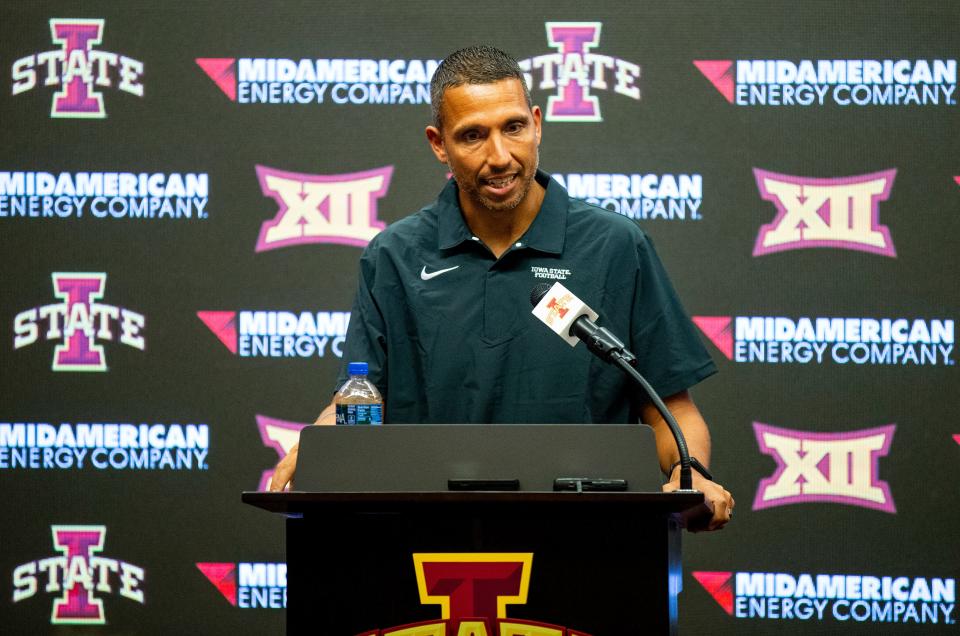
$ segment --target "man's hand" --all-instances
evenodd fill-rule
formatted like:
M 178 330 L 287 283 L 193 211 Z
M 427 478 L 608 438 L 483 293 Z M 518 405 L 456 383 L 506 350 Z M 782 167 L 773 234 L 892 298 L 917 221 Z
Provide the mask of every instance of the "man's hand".
M 690 455 L 705 465 L 709 465 L 711 446 L 709 431 L 703 418 L 686 390 L 664 398 L 664 403 L 673 415 L 685 437 Z M 721 529 L 730 520 L 735 503 L 730 493 L 720 485 L 707 479 L 693 469 L 692 474 L 692 487 L 704 494 L 705 500 L 703 514 L 690 519 L 687 528 L 692 531 Z M 661 469 L 665 472 L 673 466 L 668 483 L 663 486 L 665 493 L 679 489 L 679 466 L 674 466 L 678 458 L 676 443 L 667 424 L 654 406 L 648 402 L 642 409 L 642 421 L 650 425 L 654 430 Z
M 283 491 L 288 488 L 295 472 L 299 444 L 295 444 L 286 456 L 279 461 L 275 469 L 269 486 L 269 490 L 275 492 Z
M 295 444 L 286 456 L 280 460 L 276 467 L 269 486 L 269 491 L 276 492 L 282 491 L 289 488 L 295 472 L 298 453 L 299 444 Z M 318 417 L 314 425 L 335 425 L 336 421 L 335 403 L 332 401 Z
M 692 485 L 694 489 L 704 493 L 704 505 L 707 509 L 702 517 L 698 517 L 689 520 L 688 530 L 695 532 L 703 530 L 710 531 L 722 529 L 731 520 L 735 502 L 730 492 L 725 489 L 721 485 L 707 479 L 694 470 L 692 472 L 693 481 Z M 674 469 L 669 482 L 662 487 L 664 492 L 671 492 L 677 490 L 680 484 L 680 466 Z M 712 512 L 712 516 L 707 516 Z

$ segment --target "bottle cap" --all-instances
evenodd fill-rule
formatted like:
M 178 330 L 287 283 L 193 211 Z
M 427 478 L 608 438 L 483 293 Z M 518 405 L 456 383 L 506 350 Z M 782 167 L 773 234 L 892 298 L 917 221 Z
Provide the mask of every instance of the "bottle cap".
M 367 375 L 369 371 L 368 364 L 367 362 L 350 362 L 348 365 L 348 374 L 352 376 L 353 375 Z

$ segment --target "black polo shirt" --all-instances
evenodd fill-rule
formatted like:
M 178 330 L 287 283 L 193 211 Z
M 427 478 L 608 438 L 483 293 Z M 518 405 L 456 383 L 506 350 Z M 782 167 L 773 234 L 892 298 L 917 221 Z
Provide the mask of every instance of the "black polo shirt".
M 472 233 L 462 218 L 456 184 L 451 178 L 434 203 L 393 224 L 373 238 L 361 257 L 359 285 L 350 321 L 338 387 L 346 380 L 346 362 L 367 361 L 371 378 L 386 399 L 386 423 L 490 423 L 635 422 L 645 398 L 628 385 L 621 371 L 595 358 L 581 343 L 573 349 L 531 314 L 530 291 L 537 283 L 559 281 L 601 315 L 598 322 L 623 339 L 639 359 L 638 369 L 663 397 L 685 390 L 717 370 L 676 295 L 649 238 L 631 219 L 569 197 L 566 190 L 542 171 L 535 178 L 547 189 L 540 211 L 525 234 L 498 259 Z

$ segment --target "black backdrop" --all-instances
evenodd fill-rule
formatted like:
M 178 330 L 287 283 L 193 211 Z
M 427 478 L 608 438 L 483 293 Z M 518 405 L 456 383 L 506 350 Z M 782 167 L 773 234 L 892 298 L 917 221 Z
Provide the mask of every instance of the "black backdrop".
M 957 572 L 958 387 L 953 322 L 960 311 L 956 273 L 960 202 L 956 104 L 957 10 L 955 3 L 517 3 L 236 2 L 19 2 L 0 8 L 0 61 L 11 87 L 1 98 L 0 196 L 1 320 L 0 429 L 2 623 L 14 633 L 268 633 L 282 630 L 282 609 L 245 608 L 228 583 L 249 565 L 283 562 L 283 521 L 239 504 L 239 491 L 256 488 L 283 445 L 264 438 L 312 420 L 328 399 L 338 366 L 336 324 L 325 333 L 324 356 L 243 356 L 235 353 L 242 312 L 322 312 L 349 312 L 360 251 L 333 232 L 283 247 L 256 250 L 261 227 L 281 209 L 262 189 L 255 167 L 324 177 L 392 168 L 384 195 L 375 198 L 377 218 L 388 224 L 421 207 L 441 188 L 447 173 L 426 148 L 427 103 L 338 103 L 250 104 L 229 98 L 231 59 L 395 60 L 416 81 L 412 60 L 436 60 L 468 43 L 492 43 L 531 63 L 534 101 L 543 105 L 558 89 L 545 87 L 535 58 L 552 53 L 546 23 L 584 23 L 600 35 L 590 52 L 639 66 L 639 99 L 616 92 L 613 68 L 588 90 L 599 100 L 600 121 L 545 121 L 541 166 L 571 182 L 585 175 L 651 175 L 661 185 L 680 175 L 703 185 L 683 206 L 697 205 L 697 215 L 641 217 L 722 372 L 694 392 L 715 439 L 713 468 L 739 502 L 736 522 L 722 532 L 686 538 L 682 630 L 704 633 L 941 633 L 956 629 L 952 590 Z M 902 319 L 944 329 L 934 360 L 835 362 L 829 341 L 823 362 L 746 362 L 733 355 L 736 317 L 822 318 Z M 172 173 L 206 175 L 204 217 L 99 218 L 87 200 L 83 215 L 31 216 L 17 211 L 44 197 L 26 187 L 30 172 L 78 179 L 78 173 L 160 173 L 169 186 Z M 911 74 L 928 89 L 924 103 L 841 105 L 827 83 L 823 105 L 739 104 L 722 93 L 738 81 L 735 70 L 749 60 L 819 61 L 906 60 L 906 78 L 892 74 L 855 95 L 909 93 Z M 753 256 L 760 226 L 774 222 L 778 209 L 761 195 L 754 169 L 790 176 L 809 189 L 783 203 L 793 209 L 832 186 L 833 207 L 818 210 L 821 220 L 845 215 L 854 177 L 894 170 L 887 198 L 874 198 L 874 225 L 887 226 L 894 249 L 880 255 L 854 240 L 801 241 L 791 249 Z M 38 317 L 36 342 L 24 344 L 32 309 L 65 301 L 53 295 L 55 272 L 76 289 L 78 274 L 106 274 L 101 302 L 143 315 L 143 350 L 122 343 L 117 320 L 108 339 L 97 333 L 107 371 L 54 371 L 54 348 L 65 340 Z M 90 447 L 84 467 L 45 467 L 29 424 L 48 423 L 62 436 L 45 445 L 69 455 L 70 435 L 89 423 L 159 424 L 158 443 L 176 445 L 175 425 L 196 425 L 209 436 L 203 461 L 146 468 L 94 467 Z M 844 620 L 859 596 L 851 585 L 818 616 L 752 617 L 747 592 L 734 584 L 748 573 L 828 575 L 906 577 L 914 598 L 869 598 Z M 72 55 L 79 89 L 84 61 L 103 59 L 110 85 L 93 84 L 103 99 L 104 118 L 50 116 L 58 85 L 46 85 L 46 62 L 24 58 L 63 47 L 52 40 L 51 22 L 79 34 L 78 18 L 103 21 L 99 49 L 132 59 L 126 66 L 143 96 L 120 88 L 121 58 Z M 142 580 L 123 596 L 119 570 L 86 597 L 80 568 L 67 577 L 41 560 L 59 555 L 52 536 L 58 526 L 103 527 L 102 556 L 143 568 Z M 78 579 L 71 595 L 103 602 L 103 626 L 54 625 L 51 616 L 63 578 Z M 758 424 L 790 430 L 798 451 L 775 458 L 758 443 Z M 804 464 L 780 499 L 756 500 L 762 481 Z M 953 73 L 927 82 L 919 67 L 939 60 Z M 948 592 L 928 599 L 921 584 L 943 578 Z M 854 349 L 893 352 L 894 337 Z M 37 69 L 36 87 L 17 91 L 30 67 Z M 781 92 L 802 83 L 788 79 L 764 87 Z M 642 206 L 618 195 L 607 207 Z M 802 455 L 821 452 L 825 460 L 803 464 Z M 117 463 L 141 451 L 120 448 Z M 870 435 L 887 435 L 870 451 Z M 578 55 L 562 59 L 575 72 Z

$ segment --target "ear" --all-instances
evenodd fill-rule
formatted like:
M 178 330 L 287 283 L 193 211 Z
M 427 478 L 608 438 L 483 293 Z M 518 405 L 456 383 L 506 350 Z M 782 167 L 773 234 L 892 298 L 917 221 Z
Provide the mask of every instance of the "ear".
M 539 106 L 534 105 L 531 110 L 533 118 L 535 128 L 537 145 L 539 146 L 541 140 L 542 126 L 541 128 L 542 120 L 542 112 Z
M 444 164 L 448 163 L 442 134 L 439 129 L 433 126 L 427 126 L 425 132 L 432 151 L 440 162 Z

